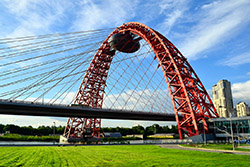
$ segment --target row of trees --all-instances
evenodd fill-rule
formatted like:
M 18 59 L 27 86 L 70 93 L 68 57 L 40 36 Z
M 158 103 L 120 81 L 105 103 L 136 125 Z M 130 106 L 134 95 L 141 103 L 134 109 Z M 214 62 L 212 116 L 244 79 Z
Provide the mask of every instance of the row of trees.
M 143 134 L 145 136 L 151 135 L 157 133 L 178 133 L 178 127 L 173 125 L 170 129 L 168 126 L 161 126 L 157 124 L 153 124 L 155 125 L 149 126 L 145 128 L 142 126 L 141 125 L 135 126 L 131 128 L 124 128 L 120 127 L 112 128 L 102 128 L 102 131 L 105 132 L 119 132 L 124 136 L 131 134 Z
M 114 128 L 110 127 L 111 128 L 105 128 L 105 127 L 100 130 L 103 132 L 120 132 L 123 136 L 131 134 L 142 134 L 145 136 L 157 133 L 178 133 L 178 131 L 177 126 L 172 126 L 172 128 L 170 128 L 167 126 L 161 126 L 157 124 L 154 124 L 154 125 L 144 128 L 144 127 L 140 125 L 132 127 L 133 128 L 126 128 L 118 127 Z M 1 124 L 0 125 L 0 133 L 5 133 L 9 132 L 10 133 L 14 133 L 24 135 L 39 135 L 43 136 L 44 135 L 48 135 L 53 134 L 54 127 L 52 126 L 39 126 L 38 128 L 34 128 L 31 126 L 26 126 L 20 127 L 16 125 L 10 124 L 5 125 Z M 55 127 L 55 133 L 58 134 L 63 134 L 65 126 L 57 126 L 59 127 Z
M 16 125 L 10 124 L 4 125 L 0 124 L 0 133 L 12 133 L 24 135 L 37 135 L 41 136 L 53 134 L 54 127 L 52 126 L 39 126 L 38 128 L 34 128 L 31 126 L 26 126 L 20 127 Z M 60 127 L 55 127 L 55 133 L 58 134 L 63 134 L 64 130 L 65 127 L 59 126 Z

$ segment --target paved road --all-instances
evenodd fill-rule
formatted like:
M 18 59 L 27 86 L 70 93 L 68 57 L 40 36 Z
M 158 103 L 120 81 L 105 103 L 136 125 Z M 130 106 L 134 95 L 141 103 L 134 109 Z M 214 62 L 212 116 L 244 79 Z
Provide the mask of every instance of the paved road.
M 159 145 L 160 147 L 165 148 L 175 149 L 186 150 L 200 151 L 207 152 L 215 152 L 220 153 L 235 154 L 246 155 L 250 155 L 250 152 L 240 151 L 223 150 L 207 149 L 203 148 L 199 148 L 185 147 L 181 146 L 177 144 L 166 144 L 162 145 Z

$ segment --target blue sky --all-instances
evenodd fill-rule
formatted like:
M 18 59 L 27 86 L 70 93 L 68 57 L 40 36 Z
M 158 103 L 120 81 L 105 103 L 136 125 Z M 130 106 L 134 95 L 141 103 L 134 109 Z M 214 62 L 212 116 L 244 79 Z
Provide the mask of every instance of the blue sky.
M 100 1 L 80 0 L 71 1 L 65 0 L 38 0 L 34 1 L 30 0 L 2 0 L 0 3 L 0 38 L 24 36 L 77 31 L 116 27 L 128 22 L 133 21 L 140 22 L 158 31 L 168 38 L 182 53 L 188 60 L 198 75 L 207 90 L 211 91 L 212 86 L 222 79 L 226 79 L 231 82 L 234 101 L 234 105 L 240 101 L 244 101 L 250 105 L 250 27 L 250 0 L 226 0 L 222 1 L 216 0 L 163 0 L 159 1 L 151 0 L 146 1 L 140 0 L 104 0 Z M 54 121 L 61 125 L 65 125 L 65 119 L 61 119 L 38 117 L 26 117 L 0 116 L 0 121 L 5 124 L 10 123 L 15 123 L 21 125 L 29 125 L 36 126 L 44 124 L 49 125 Z M 117 121 L 104 121 L 102 126 L 129 126 L 137 124 L 147 125 L 149 122 Z

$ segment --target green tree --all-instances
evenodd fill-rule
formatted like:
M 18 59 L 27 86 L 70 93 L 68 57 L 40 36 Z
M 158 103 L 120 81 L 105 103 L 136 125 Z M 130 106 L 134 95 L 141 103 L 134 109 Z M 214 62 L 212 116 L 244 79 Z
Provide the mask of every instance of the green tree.
M 38 130 L 39 135 L 46 135 L 53 134 L 53 127 L 45 126 L 40 126 L 37 128 Z
M 19 133 L 20 131 L 20 127 L 12 124 L 7 124 L 3 129 L 5 132 L 8 131 L 11 133 Z
M 65 126 L 58 126 L 60 127 L 56 127 L 56 132 L 54 133 L 59 134 L 63 134 L 64 132 Z
M 4 133 L 4 125 L 2 124 L 0 124 L 0 133 Z
M 140 125 L 132 127 L 132 130 L 133 134 L 144 134 L 144 127 Z
M 162 129 L 163 133 L 170 133 L 170 130 L 168 126 L 163 126 Z

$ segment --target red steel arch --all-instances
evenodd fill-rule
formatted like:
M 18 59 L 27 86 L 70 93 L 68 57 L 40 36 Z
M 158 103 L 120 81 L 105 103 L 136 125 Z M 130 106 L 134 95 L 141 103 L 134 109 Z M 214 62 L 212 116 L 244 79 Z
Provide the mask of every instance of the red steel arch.
M 188 136 L 192 136 L 204 133 L 209 133 L 206 118 L 218 117 L 216 110 L 206 90 L 200 80 L 187 60 L 175 46 L 166 38 L 158 32 L 140 23 L 134 22 L 130 22 L 122 25 L 114 30 L 105 40 L 95 55 L 85 75 L 78 92 L 74 103 L 77 104 L 84 105 L 96 108 L 102 108 L 103 99 L 105 86 L 109 70 L 115 51 L 111 49 L 108 40 L 113 34 L 129 32 L 137 35 L 144 39 L 151 47 L 155 54 L 155 56 L 158 60 L 168 86 L 173 106 L 180 137 L 182 139 L 184 133 Z M 68 138 L 73 137 L 80 137 L 78 138 L 93 136 L 100 137 L 101 120 L 96 118 L 69 118 L 65 129 L 64 136 Z M 92 134 L 87 134 L 89 130 Z

